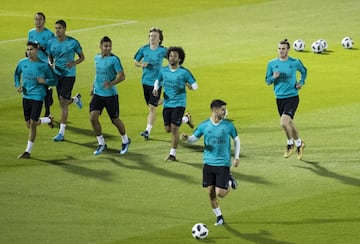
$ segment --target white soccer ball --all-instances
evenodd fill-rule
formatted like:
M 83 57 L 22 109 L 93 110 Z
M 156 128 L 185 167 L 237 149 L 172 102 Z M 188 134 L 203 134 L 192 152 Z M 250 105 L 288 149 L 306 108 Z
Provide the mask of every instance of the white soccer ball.
M 206 225 L 202 223 L 199 223 L 195 224 L 192 228 L 192 236 L 196 239 L 205 239 L 208 235 L 209 231 Z
M 293 47 L 295 51 L 303 51 L 305 47 L 305 42 L 303 40 L 299 39 L 297 40 L 295 40 L 293 44 Z
M 354 43 L 351 37 L 346 37 L 344 38 L 343 38 L 341 42 L 343 47 L 347 49 L 351 49 L 352 48 Z
M 312 43 L 311 48 L 314 53 L 319 53 L 323 52 L 323 45 L 318 41 L 316 41 Z
M 320 39 L 316 42 L 320 42 L 323 47 L 323 51 L 327 50 L 328 46 L 328 45 L 327 41 L 323 39 Z

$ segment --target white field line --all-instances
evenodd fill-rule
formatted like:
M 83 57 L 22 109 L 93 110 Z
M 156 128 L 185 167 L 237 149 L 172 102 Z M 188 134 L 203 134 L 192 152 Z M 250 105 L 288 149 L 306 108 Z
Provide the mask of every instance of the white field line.
M 105 28 L 124 25 L 130 24 L 138 22 L 134 20 L 126 20 L 128 21 L 123 21 L 116 23 L 104 25 L 97 26 L 79 29 L 71 31 L 67 31 L 67 33 L 77 33 L 81 32 L 88 31 Z M 0 45 L 8 43 L 10 43 L 22 41 L 26 41 L 28 39 L 26 38 L 18 38 L 16 39 L 12 39 L 8 40 L 0 41 Z M 76 19 L 90 20 L 115 21 L 120 21 L 118 20 L 104 19 L 100 19 L 82 18 L 78 18 Z

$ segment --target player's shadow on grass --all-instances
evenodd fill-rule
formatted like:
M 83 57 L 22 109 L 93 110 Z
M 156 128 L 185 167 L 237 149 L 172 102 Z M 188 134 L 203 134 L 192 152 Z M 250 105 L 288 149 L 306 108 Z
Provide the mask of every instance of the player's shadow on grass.
M 69 172 L 75 174 L 85 177 L 93 178 L 108 182 L 113 180 L 112 177 L 113 173 L 111 171 L 107 170 L 96 170 L 88 168 L 83 167 L 75 164 L 71 164 L 64 162 L 67 161 L 74 161 L 77 159 L 71 156 L 66 157 L 62 159 L 50 160 L 44 160 L 33 158 L 35 160 L 52 165 L 60 167 L 64 170 Z
M 293 242 L 290 242 L 278 240 L 273 239 L 271 233 L 265 230 L 261 230 L 257 233 L 248 233 L 240 232 L 240 231 L 236 229 L 231 227 L 231 225 L 225 223 L 224 227 L 226 230 L 235 236 L 244 240 L 246 240 L 254 243 L 263 244 L 293 244 Z
M 333 178 L 345 184 L 346 184 L 359 187 L 360 185 L 360 179 L 352 177 L 339 174 L 335 172 L 329 171 L 329 170 L 322 166 L 317 162 L 305 161 L 307 160 L 301 160 L 310 166 L 312 166 L 313 167 L 301 166 L 294 166 L 297 167 L 309 170 L 318 175 L 324 177 Z

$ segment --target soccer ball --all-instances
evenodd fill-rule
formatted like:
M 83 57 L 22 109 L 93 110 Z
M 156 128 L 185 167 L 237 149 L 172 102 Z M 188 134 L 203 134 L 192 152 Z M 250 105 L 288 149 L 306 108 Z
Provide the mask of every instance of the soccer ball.
M 323 52 L 324 51 L 328 48 L 328 44 L 326 40 L 322 39 L 320 39 L 316 42 L 320 42 L 323 48 Z
M 347 49 L 351 49 L 352 48 L 354 43 L 352 39 L 350 38 L 352 37 L 346 37 L 344 38 L 343 38 L 341 42 L 343 47 Z
M 293 44 L 293 47 L 295 51 L 303 51 L 305 47 L 305 44 L 303 40 L 299 39 L 297 40 L 295 40 Z
M 192 236 L 196 239 L 205 239 L 208 235 L 209 231 L 206 225 L 202 223 L 199 223 L 195 224 L 192 228 Z
M 321 53 L 323 50 L 323 46 L 319 41 L 315 41 L 314 43 L 313 41 L 311 48 L 314 53 Z

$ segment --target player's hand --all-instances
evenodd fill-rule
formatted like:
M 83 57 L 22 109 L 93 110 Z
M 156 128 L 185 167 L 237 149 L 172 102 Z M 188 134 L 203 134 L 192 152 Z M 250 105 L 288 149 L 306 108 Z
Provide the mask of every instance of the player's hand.
M 234 159 L 233 161 L 233 165 L 234 167 L 238 167 L 240 162 L 240 160 L 238 159 Z
M 94 94 L 94 89 L 91 89 L 90 94 L 90 96 L 93 96 Z
M 184 140 L 186 140 L 190 137 L 188 135 L 183 133 L 181 137 L 183 141 Z
M 17 92 L 21 93 L 22 91 L 23 93 L 23 88 L 22 87 L 18 87 L 17 90 Z
M 153 89 L 152 94 L 157 97 L 158 95 L 159 97 L 158 91 L 159 90 Z
M 103 83 L 103 87 L 106 89 L 109 89 L 111 87 L 111 83 L 108 81 L 107 81 Z
M 45 79 L 41 77 L 37 77 L 37 79 L 38 83 L 42 84 L 46 84 L 46 80 Z
M 141 65 L 142 69 L 143 68 L 147 67 L 149 63 L 147 62 L 142 62 Z
M 273 73 L 274 80 L 275 79 L 276 79 L 280 76 L 280 72 L 277 71 Z
M 297 83 L 295 87 L 297 88 L 295 89 L 299 89 L 297 90 L 301 89 L 302 85 L 299 83 Z

